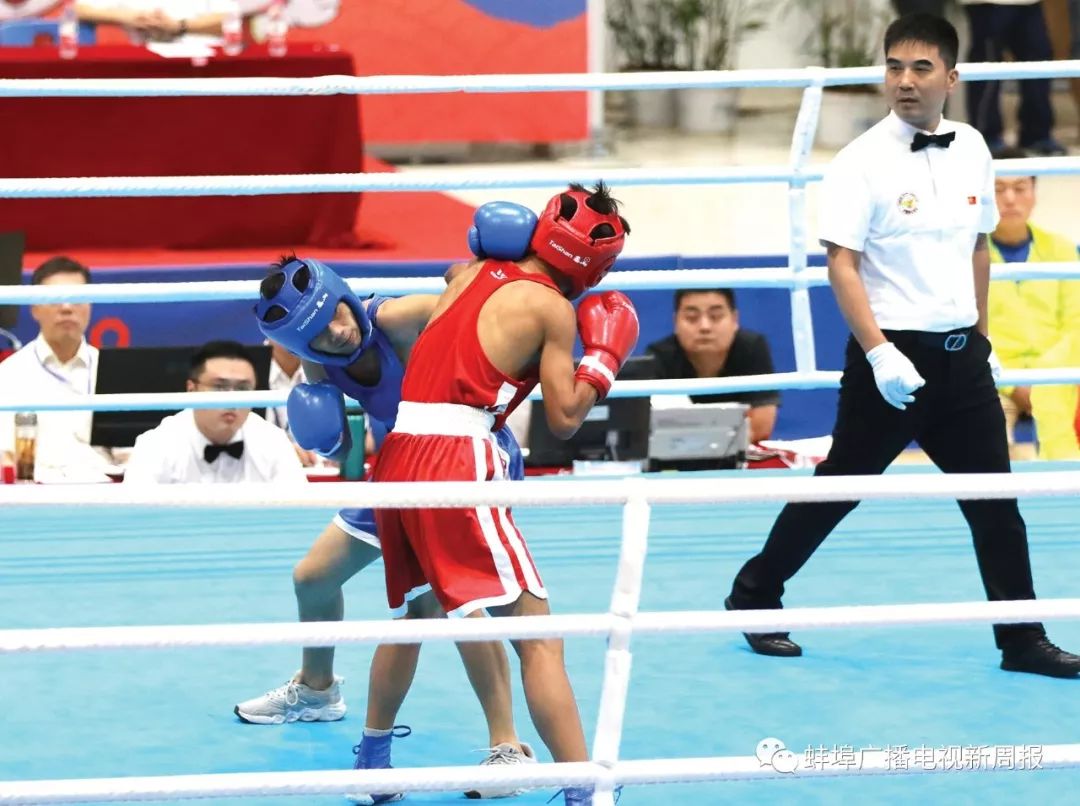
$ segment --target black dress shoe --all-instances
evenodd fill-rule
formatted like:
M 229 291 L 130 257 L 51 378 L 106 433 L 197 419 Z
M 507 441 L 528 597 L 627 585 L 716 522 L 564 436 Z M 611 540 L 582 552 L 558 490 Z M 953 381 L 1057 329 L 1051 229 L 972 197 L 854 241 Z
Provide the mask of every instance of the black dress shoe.
M 1065 651 L 1055 645 L 1045 637 L 1004 649 L 1001 665 L 1003 670 L 1036 674 L 1062 678 L 1072 678 L 1080 675 L 1080 656 Z
M 753 651 L 758 654 L 769 656 L 786 657 L 797 657 L 802 655 L 802 647 L 789 639 L 789 633 L 743 633 L 744 637 Z M 738 610 L 733 604 L 730 596 L 724 600 L 725 609 L 731 611 Z

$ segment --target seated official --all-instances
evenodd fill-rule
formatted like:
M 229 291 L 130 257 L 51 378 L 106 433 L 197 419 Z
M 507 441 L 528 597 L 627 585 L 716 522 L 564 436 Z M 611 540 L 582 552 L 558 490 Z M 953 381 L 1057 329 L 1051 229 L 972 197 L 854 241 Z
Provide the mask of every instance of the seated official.
M 77 16 L 82 21 L 99 25 L 108 24 L 123 26 L 133 42 L 140 44 L 150 41 L 214 45 L 221 43 L 224 22 L 230 12 L 231 0 L 78 0 L 76 7 Z
M 990 284 L 988 303 L 990 339 L 1003 366 L 1009 369 L 1019 369 L 1076 366 L 1076 355 L 1080 348 L 1080 280 L 1025 280 L 1021 281 L 995 281 Z M 991 235 L 990 252 L 993 263 L 1073 262 L 1078 259 L 1077 247 L 1070 238 L 1041 229 L 1029 220 L 1036 203 L 1036 180 L 1034 176 L 1022 177 L 997 177 L 995 187 L 1000 222 Z M 1080 458 L 1080 451 L 1073 425 L 1076 413 L 1077 392 L 1074 386 L 1046 386 L 1034 393 L 1031 387 L 1000 388 L 1009 441 L 1013 444 L 1015 423 L 1020 415 L 1029 415 L 1035 418 L 1040 458 L 1053 459 Z M 1005 153 L 1006 158 L 1024 157 L 1023 151 Z
M 124 483 L 306 482 L 306 477 L 293 445 L 283 430 L 267 422 L 249 409 L 187 409 L 164 419 L 160 425 L 137 438 L 126 467 Z M 215 341 L 205 345 L 192 358 L 187 391 L 253 391 L 257 385 L 254 360 L 242 345 L 229 341 Z
M 692 290 L 682 289 L 674 293 L 674 334 L 647 346 L 647 351 L 656 357 L 659 379 L 718 378 L 774 373 L 774 367 L 768 343 L 762 334 L 740 328 L 734 290 L 728 289 Z M 775 425 L 780 396 L 777 390 L 708 395 L 696 395 L 690 398 L 696 403 L 738 402 L 749 405 L 749 436 L 752 443 L 769 438 Z
M 275 342 L 270 341 L 271 355 L 269 386 L 272 391 L 290 392 L 294 388 L 307 380 L 299 357 L 290 352 Z M 299 459 L 304 467 L 312 467 L 325 461 L 312 451 L 306 451 L 297 444 L 289 426 L 287 407 L 283 406 L 267 409 L 266 420 L 284 430 L 292 443 Z
M 34 398 L 74 403 L 95 391 L 99 351 L 85 340 L 91 313 L 90 303 L 58 303 L 30 306 L 30 313 L 41 329 L 36 338 L 6 358 L 0 365 L 0 398 Z M 38 412 L 35 457 L 35 476 L 39 481 L 64 480 L 107 480 L 106 472 L 113 465 L 110 452 L 89 446 L 92 414 L 88 411 L 71 410 Z M 32 275 L 31 285 L 79 285 L 89 283 L 92 276 L 85 266 L 67 257 L 54 257 L 39 266 Z M 0 461 L 12 463 L 15 443 L 13 411 L 0 412 Z

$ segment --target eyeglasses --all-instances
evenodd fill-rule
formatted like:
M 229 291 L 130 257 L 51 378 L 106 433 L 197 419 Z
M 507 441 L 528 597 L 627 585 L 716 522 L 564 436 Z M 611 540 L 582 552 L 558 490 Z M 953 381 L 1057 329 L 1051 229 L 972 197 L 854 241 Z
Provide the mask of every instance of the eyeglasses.
M 255 384 L 248 381 L 232 381 L 219 379 L 209 383 L 193 380 L 193 382 L 197 387 L 201 387 L 214 392 L 250 392 L 255 390 Z

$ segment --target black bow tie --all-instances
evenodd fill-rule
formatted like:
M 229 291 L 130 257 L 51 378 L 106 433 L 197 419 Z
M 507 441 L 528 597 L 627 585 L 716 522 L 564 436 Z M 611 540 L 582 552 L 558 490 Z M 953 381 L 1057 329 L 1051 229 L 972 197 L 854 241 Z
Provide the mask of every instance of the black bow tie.
M 944 148 L 948 148 L 955 138 L 956 132 L 950 132 L 938 135 L 928 134 L 921 132 L 916 132 L 910 147 L 912 152 L 916 152 L 932 145 Z
M 226 453 L 233 458 L 238 460 L 242 457 L 244 450 L 244 441 L 240 441 L 224 445 L 219 445 L 209 444 L 204 447 L 204 458 L 207 463 L 213 463 L 222 453 Z

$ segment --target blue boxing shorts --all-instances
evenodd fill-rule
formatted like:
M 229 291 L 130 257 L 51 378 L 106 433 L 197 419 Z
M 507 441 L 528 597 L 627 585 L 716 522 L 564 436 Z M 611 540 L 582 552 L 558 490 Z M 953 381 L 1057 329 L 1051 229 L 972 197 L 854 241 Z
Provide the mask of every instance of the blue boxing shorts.
M 381 548 L 376 530 L 374 509 L 368 508 L 348 508 L 340 510 L 333 520 L 334 524 L 351 536 L 377 548 Z M 520 447 L 509 427 L 505 426 L 496 433 L 496 440 L 506 468 L 507 479 L 521 481 L 524 477 L 524 464 Z

